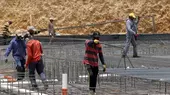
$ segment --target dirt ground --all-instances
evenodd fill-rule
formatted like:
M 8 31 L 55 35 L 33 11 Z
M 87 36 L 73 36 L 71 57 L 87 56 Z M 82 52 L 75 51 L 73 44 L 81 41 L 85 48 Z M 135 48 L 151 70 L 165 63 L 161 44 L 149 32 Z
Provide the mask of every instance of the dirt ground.
M 100 22 L 109 20 L 113 20 L 126 19 L 128 15 L 130 12 L 134 12 L 137 16 L 144 16 L 155 15 L 156 32 L 152 32 L 152 23 L 151 18 L 142 18 L 140 23 L 139 26 L 139 33 L 170 33 L 170 24 L 169 26 L 170 18 L 170 12 L 169 14 L 170 8 L 170 1 L 168 0 L 118 0 L 120 1 L 114 0 L 78 0 L 80 1 L 72 0 L 42 0 L 44 1 L 36 0 L 1 0 L 0 5 L 0 26 L 3 27 L 3 26 L 6 22 L 10 20 L 14 22 L 10 28 L 13 33 L 18 29 L 26 29 L 28 25 L 32 25 L 39 29 L 46 28 L 47 28 L 49 20 L 50 16 L 51 17 L 55 18 L 55 24 L 58 29 L 58 27 L 75 26 L 82 25 L 92 23 Z M 89 34 L 91 30 L 98 30 L 102 32 L 102 34 L 106 34 L 125 33 L 125 25 L 124 21 L 119 23 L 113 24 L 108 24 L 101 26 L 89 27 L 81 29 L 82 28 L 70 30 L 64 30 L 56 31 L 64 35 L 77 34 L 81 35 L 85 34 Z M 40 35 L 45 35 L 48 33 L 46 32 L 45 32 Z

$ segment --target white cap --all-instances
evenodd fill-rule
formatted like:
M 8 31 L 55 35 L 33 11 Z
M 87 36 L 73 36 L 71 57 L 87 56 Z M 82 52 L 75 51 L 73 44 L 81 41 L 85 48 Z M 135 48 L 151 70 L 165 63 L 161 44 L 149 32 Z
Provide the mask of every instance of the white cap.
M 15 32 L 17 36 L 23 36 L 23 30 L 19 29 L 20 30 L 16 30 Z
M 28 26 L 27 28 L 28 32 L 30 30 L 36 31 L 35 27 L 33 26 Z
M 49 20 L 54 20 L 54 18 L 52 17 L 50 17 Z

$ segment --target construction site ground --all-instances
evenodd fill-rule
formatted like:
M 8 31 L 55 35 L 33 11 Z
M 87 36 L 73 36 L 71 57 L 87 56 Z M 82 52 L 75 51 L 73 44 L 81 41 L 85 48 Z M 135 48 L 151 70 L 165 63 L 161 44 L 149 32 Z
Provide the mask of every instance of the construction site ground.
M 123 76 L 116 74 L 108 72 L 104 73 L 102 71 L 98 74 L 102 76 L 98 78 L 97 88 L 96 91 L 97 95 L 166 95 L 164 94 L 169 95 L 170 93 L 170 87 L 169 83 L 165 84 L 165 82 L 163 81 L 141 78 L 137 78 L 130 76 Z M 137 41 L 138 47 L 138 55 L 142 57 L 138 58 L 133 58 L 132 55 L 132 46 L 131 46 L 129 51 L 128 56 L 132 64 L 132 66 L 130 63 L 128 59 L 126 59 L 126 69 L 131 69 L 133 64 L 134 68 L 145 68 L 149 69 L 170 68 L 170 47 L 169 43 L 170 43 L 167 39 L 162 42 L 161 40 L 153 41 L 139 41 L 141 40 Z M 46 67 L 48 66 L 46 65 L 51 65 L 54 60 L 58 59 L 54 64 L 61 63 L 58 60 L 64 60 L 64 62 L 68 61 L 78 63 L 82 66 L 82 62 L 84 54 L 84 42 L 83 40 L 79 42 L 58 42 L 52 41 L 49 46 L 49 42 L 42 42 L 42 43 L 44 50 L 44 63 Z M 121 55 L 122 49 L 118 47 L 124 47 L 125 42 L 123 41 L 104 41 L 102 42 L 103 48 L 103 50 L 105 61 L 107 65 L 108 70 L 111 70 L 118 67 L 119 62 L 121 58 Z M 79 75 L 78 82 L 76 77 L 70 77 L 71 80 L 68 80 L 68 95 L 88 95 L 88 86 L 87 77 L 83 78 L 79 77 L 82 75 Z M 45 67 L 47 78 L 49 81 L 49 89 L 45 91 L 43 90 L 43 86 L 41 82 L 38 82 L 40 92 L 47 95 L 61 95 L 62 91 L 61 78 L 55 77 L 51 77 L 48 73 L 49 68 L 46 68 Z M 8 63 L 4 63 L 4 58 L 3 56 L 5 49 L 8 46 L 0 46 L 1 50 L 1 57 L 0 55 L 1 60 L 0 73 L 3 75 L 10 75 L 15 76 L 16 72 L 15 70 L 15 66 L 13 64 L 13 60 L 11 55 L 10 55 Z M 1 95 L 26 95 L 29 93 L 21 93 L 4 89 L 1 88 Z M 30 90 L 31 88 L 30 82 L 25 84 L 23 83 L 19 84 L 19 83 L 13 86 L 18 87 L 20 88 L 18 89 L 26 89 Z M 119 68 L 125 68 L 125 65 L 123 59 L 122 59 L 120 63 Z M 29 82 L 28 73 L 27 71 L 25 81 Z M 100 64 L 100 70 L 102 70 L 102 66 Z M 57 73 L 60 73 L 55 69 L 54 71 Z M 73 67 L 79 68 L 79 66 L 75 66 Z M 37 74 L 37 79 L 38 81 L 39 77 Z M 54 80 L 57 79 L 56 81 L 52 81 L 50 80 Z M 0 83 L 1 87 L 3 82 Z M 70 69 L 74 71 L 74 68 Z M 76 81 L 74 81 L 74 78 L 76 78 Z M 105 76 L 106 74 L 106 77 L 102 77 Z M 71 73 L 71 71 L 68 72 Z M 147 76 L 147 71 L 146 74 Z

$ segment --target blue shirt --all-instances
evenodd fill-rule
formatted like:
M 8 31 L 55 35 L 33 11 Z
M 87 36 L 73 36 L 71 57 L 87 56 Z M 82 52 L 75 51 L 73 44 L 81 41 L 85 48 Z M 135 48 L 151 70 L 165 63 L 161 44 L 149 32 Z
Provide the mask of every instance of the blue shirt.
M 26 55 L 26 44 L 24 40 L 18 40 L 16 37 L 12 39 L 7 49 L 6 48 L 5 58 L 6 56 L 7 58 L 12 50 L 12 56 L 13 56 L 15 60 L 20 60 L 25 59 Z

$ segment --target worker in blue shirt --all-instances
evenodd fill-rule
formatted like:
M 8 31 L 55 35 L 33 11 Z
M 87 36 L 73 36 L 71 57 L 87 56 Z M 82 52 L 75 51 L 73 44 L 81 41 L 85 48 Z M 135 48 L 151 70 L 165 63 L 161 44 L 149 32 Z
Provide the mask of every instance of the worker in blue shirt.
M 15 31 L 19 33 L 16 34 L 16 37 L 15 37 L 11 40 L 9 45 L 7 49 L 6 48 L 5 56 L 5 60 L 6 64 L 8 61 L 7 57 L 8 57 L 11 51 L 12 51 L 12 55 L 15 61 L 16 68 L 17 72 L 17 80 L 20 81 L 18 80 L 23 80 L 23 79 L 25 75 L 25 65 L 26 49 L 26 44 L 24 40 L 23 41 L 22 31 L 20 30 Z

